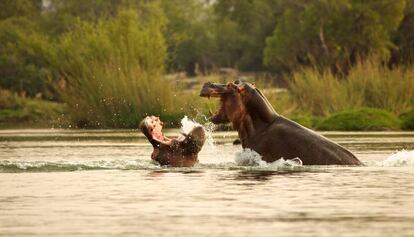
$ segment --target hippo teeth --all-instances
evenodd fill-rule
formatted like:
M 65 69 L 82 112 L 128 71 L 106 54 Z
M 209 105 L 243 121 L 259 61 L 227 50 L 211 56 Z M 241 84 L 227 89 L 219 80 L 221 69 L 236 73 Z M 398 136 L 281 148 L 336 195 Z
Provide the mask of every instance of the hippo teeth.
M 208 111 L 210 116 L 213 116 L 213 111 L 212 113 L 211 109 Z

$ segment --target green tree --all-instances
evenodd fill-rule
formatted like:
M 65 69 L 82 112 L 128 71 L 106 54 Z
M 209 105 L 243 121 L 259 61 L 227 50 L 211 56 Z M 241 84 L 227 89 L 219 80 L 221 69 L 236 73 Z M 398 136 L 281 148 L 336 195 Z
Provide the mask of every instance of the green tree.
M 277 24 L 272 36 L 267 38 L 264 54 L 264 63 L 274 70 L 293 71 L 299 66 L 310 65 L 321 67 L 331 67 L 334 71 L 345 72 L 360 58 L 373 54 L 379 55 L 385 59 L 389 57 L 393 44 L 391 38 L 392 34 L 397 30 L 402 19 L 407 0 L 366 1 L 356 0 L 336 0 L 332 1 L 322 0 L 307 1 L 303 6 L 294 8 L 290 7 L 285 10 L 283 16 Z
M 1 1 L 0 2 L 0 20 L 6 19 L 10 17 L 25 16 L 30 16 L 37 15 L 41 12 L 42 4 L 42 0 L 3 0 Z
M 214 6 L 217 28 L 216 34 L 217 54 L 216 59 L 221 66 L 238 68 L 242 70 L 259 70 L 263 68 L 262 60 L 263 56 L 263 49 L 265 45 L 265 38 L 271 34 L 279 14 L 279 1 L 275 0 L 257 0 L 253 1 L 247 0 L 218 0 Z
M 177 113 L 178 109 L 174 106 L 181 103 L 175 103 L 171 85 L 162 78 L 166 54 L 166 46 L 163 34 L 165 23 L 160 7 L 156 4 L 146 4 L 140 14 L 135 10 L 121 10 L 113 19 L 99 20 L 95 23 L 80 21 L 75 25 L 72 31 L 66 33 L 60 38 L 58 50 L 58 59 L 55 66 L 67 83 L 66 89 L 62 91 L 62 98 L 67 103 L 73 120 L 80 126 L 117 127 L 136 127 L 139 121 L 145 113 L 156 114 L 160 115 Z
M 200 0 L 162 0 L 162 5 L 167 21 L 165 36 L 168 46 L 168 59 L 167 63 L 169 71 L 186 71 L 188 75 L 195 75 L 197 65 L 200 72 L 205 73 L 213 67 L 214 41 L 214 34 L 211 16 L 211 9 L 208 3 Z
M 56 94 L 50 80 L 52 80 L 52 72 L 50 68 L 49 60 L 54 58 L 54 49 L 48 37 L 37 30 L 36 24 L 25 18 L 9 18 L 0 22 L 0 53 L 0 86 L 4 88 L 12 90 L 32 96 L 41 93 L 44 98 L 52 99 L 56 98 Z
M 51 82 L 53 79 L 53 71 L 50 67 L 49 60 L 53 60 L 54 54 L 54 48 L 49 37 L 45 34 L 40 26 L 42 15 L 42 0 L 22 0 L 10 1 L 6 0 L 0 2 L 0 87 L 31 96 L 40 95 L 44 98 L 51 99 L 56 99 L 57 95 Z
M 414 0 L 408 0 L 407 5 L 405 12 L 404 17 L 399 27 L 399 28 L 394 37 L 395 44 L 397 46 L 393 52 L 392 63 L 394 64 L 399 63 L 410 64 L 414 64 Z

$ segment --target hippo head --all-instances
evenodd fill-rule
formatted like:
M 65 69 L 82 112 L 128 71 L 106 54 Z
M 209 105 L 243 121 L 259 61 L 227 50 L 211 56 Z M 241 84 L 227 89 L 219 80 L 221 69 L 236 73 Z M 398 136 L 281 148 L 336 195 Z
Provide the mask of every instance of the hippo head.
M 141 131 L 147 138 L 154 147 L 158 147 L 158 143 L 157 139 L 161 141 L 164 134 L 162 133 L 163 123 L 159 118 L 160 117 L 152 116 L 146 116 L 141 122 L 139 126 L 141 130 Z
M 245 112 L 245 107 L 243 103 L 243 98 L 241 94 L 242 87 L 240 81 L 236 81 L 225 84 L 214 83 L 208 82 L 204 84 L 200 92 L 200 96 L 209 98 L 212 97 L 216 97 L 220 99 L 220 108 L 215 114 L 211 114 L 210 120 L 215 124 L 226 123 L 231 122 L 235 116 L 240 115 Z
M 236 81 L 225 84 L 206 82 L 203 86 L 200 92 L 200 96 L 209 98 L 214 97 L 220 98 L 220 109 L 209 119 L 216 124 L 232 122 L 234 124 L 245 117 L 245 115 L 249 115 L 253 119 L 260 119 L 261 121 L 268 122 L 273 121 L 277 115 L 273 108 L 263 95 L 262 92 L 249 83 L 236 80 Z

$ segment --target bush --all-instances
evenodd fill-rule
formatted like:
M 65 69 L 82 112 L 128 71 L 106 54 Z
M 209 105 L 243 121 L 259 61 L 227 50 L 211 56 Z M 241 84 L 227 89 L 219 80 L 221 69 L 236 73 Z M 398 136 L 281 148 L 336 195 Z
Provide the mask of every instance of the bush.
M 400 128 L 401 122 L 396 116 L 391 113 L 384 110 L 369 108 L 362 108 L 360 109 L 343 111 L 333 115 L 324 120 L 317 125 L 316 128 L 322 130 L 345 130 L 358 131 L 362 130 L 366 131 L 379 130 L 395 130 Z
M 402 121 L 402 129 L 409 130 L 414 130 L 414 109 L 413 109 L 409 111 L 401 114 L 400 117 L 400 118 Z
M 114 20 L 100 21 L 96 24 L 90 23 L 79 23 L 74 31 L 65 35 L 60 41 L 59 56 L 60 60 L 58 66 L 67 82 L 67 88 L 62 91 L 62 98 L 68 105 L 73 122 L 82 127 L 136 127 L 140 120 L 147 114 L 153 114 L 161 116 L 164 121 L 169 122 L 176 120 L 183 115 L 183 111 L 177 106 L 182 106 L 181 97 L 174 94 L 174 86 L 163 78 L 166 47 L 162 33 L 164 25 L 162 16 L 157 6 L 150 4 L 145 14 L 138 15 L 136 11 L 121 11 Z
M 53 77 L 53 70 L 50 66 L 50 61 L 54 61 L 55 46 L 47 35 L 42 32 L 32 19 L 21 17 L 13 17 L 0 22 L 0 87 L 6 89 L 15 91 L 30 96 L 40 96 L 47 99 L 57 99 L 57 93 L 52 85 Z
M 4 90 L 0 89 L 0 109 L 16 109 L 20 107 L 21 105 L 21 99 L 14 93 L 8 90 Z
M 293 98 L 299 106 L 299 110 L 318 116 L 326 116 L 339 111 L 348 110 L 354 108 L 367 107 L 383 109 L 399 114 L 403 111 L 406 111 L 414 106 L 414 94 L 412 88 L 414 88 L 414 67 L 412 66 L 407 68 L 397 67 L 390 69 L 376 60 L 372 59 L 367 61 L 361 62 L 352 68 L 347 76 L 343 78 L 328 71 L 321 72 L 315 69 L 307 68 L 293 74 L 292 78 L 288 81 L 290 90 Z
M 65 114 L 66 112 L 63 104 L 41 100 L 20 97 L 15 94 L 5 90 L 0 90 L 0 127 L 45 127 L 60 126 L 66 124 Z

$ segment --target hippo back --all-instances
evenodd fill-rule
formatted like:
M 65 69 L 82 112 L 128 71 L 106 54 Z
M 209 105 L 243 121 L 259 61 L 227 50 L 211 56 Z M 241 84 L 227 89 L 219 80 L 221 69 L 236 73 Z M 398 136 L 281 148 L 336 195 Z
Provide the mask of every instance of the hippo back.
M 249 140 L 249 147 L 261 154 L 266 161 L 271 162 L 281 158 L 290 159 L 298 157 L 301 159 L 304 165 L 361 165 L 362 163 L 350 152 L 343 147 L 311 130 L 304 127 L 297 123 L 283 117 L 279 116 L 266 130 Z
M 185 138 L 181 145 L 183 155 L 189 155 L 198 154 L 203 146 L 205 142 L 206 139 L 205 132 L 204 128 L 200 126 L 196 126 L 189 134 L 184 134 Z

